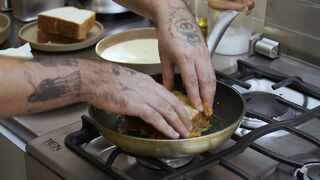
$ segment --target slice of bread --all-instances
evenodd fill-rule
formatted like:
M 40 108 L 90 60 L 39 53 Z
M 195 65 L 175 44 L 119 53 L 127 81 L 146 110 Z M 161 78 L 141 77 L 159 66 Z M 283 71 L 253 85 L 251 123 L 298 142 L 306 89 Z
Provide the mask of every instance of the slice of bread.
M 59 34 L 48 33 L 41 31 L 43 30 L 38 29 L 37 32 L 37 42 L 42 43 L 49 43 L 47 42 L 59 43 L 66 44 L 77 43 L 83 40 L 79 40 L 63 36 Z
M 179 101 L 181 102 L 184 107 L 184 108 L 186 111 L 190 120 L 194 119 L 194 118 L 200 114 L 201 114 L 201 112 L 194 108 L 193 108 L 189 99 L 186 95 L 179 91 L 174 91 L 176 90 L 172 91 L 175 96 L 178 97 Z
M 85 39 L 88 31 L 94 26 L 95 20 L 95 12 L 87 10 L 79 9 L 72 7 L 63 7 L 54 9 L 42 12 L 38 14 L 38 29 L 43 32 L 46 33 L 59 34 L 63 36 L 79 40 L 81 39 Z

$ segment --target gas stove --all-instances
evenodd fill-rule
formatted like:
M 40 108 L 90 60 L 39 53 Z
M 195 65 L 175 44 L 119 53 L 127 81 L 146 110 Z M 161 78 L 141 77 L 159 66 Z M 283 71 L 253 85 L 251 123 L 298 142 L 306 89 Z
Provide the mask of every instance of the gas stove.
M 69 111 L 62 110 L 52 111 L 50 120 L 53 126 L 57 118 L 58 128 L 49 127 L 41 128 L 41 114 L 37 115 L 39 120 L 33 123 L 38 126 L 33 126 L 31 119 L 23 122 L 20 118 L 9 122 L 19 123 L 20 130 L 23 128 L 33 130 L 32 136 L 25 140 L 21 138 L 26 144 L 24 155 L 28 179 L 68 179 L 73 180 L 94 179 L 205 179 L 317 179 L 320 159 L 320 123 L 318 118 L 320 113 L 319 89 L 320 85 L 320 68 L 283 57 L 272 61 L 265 57 L 257 55 L 246 60 L 237 62 L 237 71 L 227 74 L 217 71 L 217 76 L 219 80 L 231 86 L 241 93 L 247 104 L 246 115 L 237 131 L 224 145 L 205 153 L 192 157 L 188 157 L 181 159 L 156 159 L 135 156 L 115 147 L 104 138 L 100 136 L 96 129 L 89 123 L 85 105 L 68 107 Z M 69 122 L 61 125 L 62 120 Z M 10 129 L 9 125 L 5 126 Z
M 177 159 L 156 159 L 136 156 L 126 152 L 114 146 L 101 136 L 91 123 L 87 116 L 82 116 L 82 128 L 75 132 L 68 134 L 65 140 L 66 146 L 75 153 L 107 175 L 115 179 L 224 179 L 228 178 L 239 179 L 320 179 L 320 148 L 319 133 L 320 124 L 319 120 L 320 108 L 320 88 L 305 82 L 299 77 L 287 75 L 263 66 L 255 66 L 244 61 L 238 61 L 238 71 L 228 75 L 221 72 L 217 72 L 218 79 L 232 86 L 242 94 L 247 103 L 246 114 L 239 129 L 225 145 L 217 149 L 192 157 Z
M 264 56 L 255 55 L 248 58 L 244 54 L 240 59 L 245 61 L 236 61 L 235 57 L 216 55 L 213 59 L 216 68 L 223 71 L 217 71 L 218 79 L 233 87 L 243 95 L 247 105 L 245 117 L 237 131 L 231 138 L 218 148 L 193 157 L 188 157 L 181 159 L 152 159 L 145 157 L 139 157 L 128 153 L 114 146 L 101 136 L 88 120 L 86 105 L 76 105 L 44 114 L 29 116 L 17 117 L 13 119 L 0 121 L 0 142 L 5 144 L 0 144 L 0 161 L 6 163 L 0 163 L 0 178 L 17 176 L 22 173 L 27 174 L 21 178 L 10 178 L 14 179 L 78 180 L 135 179 L 196 179 L 206 180 L 213 179 L 223 180 L 254 179 L 272 180 L 281 179 L 320 179 L 319 173 L 320 155 L 320 118 L 320 93 L 319 38 L 319 27 L 315 23 L 319 15 L 317 10 L 319 2 L 314 1 L 286 0 L 280 1 L 270 0 L 267 7 L 266 20 L 264 28 L 264 37 L 275 39 L 280 42 L 280 56 L 273 60 Z M 151 25 L 147 21 L 135 18 L 131 20 L 125 19 L 105 23 L 106 30 L 105 35 L 131 28 Z M 82 51 L 62 55 L 67 55 L 86 58 L 95 58 L 94 48 L 89 48 Z M 289 11 L 292 17 L 288 18 Z M 45 54 L 35 53 L 40 56 Z M 219 65 L 226 67 L 221 69 Z M 3 131 L 6 136 L 2 136 Z

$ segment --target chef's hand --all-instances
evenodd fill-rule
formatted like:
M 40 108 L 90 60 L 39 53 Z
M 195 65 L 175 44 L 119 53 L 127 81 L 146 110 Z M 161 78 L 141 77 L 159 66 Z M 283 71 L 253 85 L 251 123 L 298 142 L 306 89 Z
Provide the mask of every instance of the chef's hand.
M 180 135 L 184 137 L 189 137 L 189 132 L 192 128 L 192 125 L 184 108 L 176 96 L 175 96 L 164 87 L 156 82 L 149 76 L 127 68 L 113 64 L 101 63 L 103 64 L 93 67 L 90 71 L 90 66 L 85 66 L 86 70 L 89 74 L 88 79 L 86 84 L 90 84 L 91 89 L 88 91 L 90 92 L 89 103 L 110 112 L 140 117 L 146 122 L 152 125 L 165 135 L 171 138 L 178 138 Z
M 188 95 L 194 107 L 201 111 L 204 110 L 207 115 L 208 113 L 208 107 L 212 107 L 216 85 L 214 70 L 205 40 L 194 18 L 190 13 L 184 3 L 178 0 L 173 0 L 166 3 L 159 3 L 156 21 L 158 29 L 159 50 L 163 74 L 163 83 L 166 88 L 170 89 L 173 87 L 174 79 L 174 70 L 176 65 L 180 69 L 182 78 L 186 88 Z

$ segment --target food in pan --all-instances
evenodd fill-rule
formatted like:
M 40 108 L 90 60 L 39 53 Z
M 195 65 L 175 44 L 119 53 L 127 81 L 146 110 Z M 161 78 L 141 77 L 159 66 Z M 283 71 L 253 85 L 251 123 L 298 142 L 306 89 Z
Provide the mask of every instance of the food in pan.
M 62 8 L 57 8 L 45 11 L 38 14 L 38 30 L 37 34 L 38 42 L 45 43 L 49 41 L 54 42 L 64 41 L 61 43 L 68 42 L 72 42 L 72 40 L 77 41 L 85 39 L 87 34 L 94 25 L 95 21 L 95 16 L 96 18 L 95 12 L 87 10 L 79 9 L 72 7 L 60 7 Z
M 190 102 L 188 97 L 182 93 L 178 91 L 173 91 L 173 92 L 178 98 L 183 105 L 185 109 L 188 114 L 189 119 L 193 120 L 192 121 L 193 128 L 191 132 L 190 133 L 190 137 L 194 137 L 201 136 L 201 133 L 207 130 L 211 127 L 211 124 L 208 118 L 201 112 L 193 108 Z M 210 114 L 207 115 L 211 116 L 212 115 L 212 111 L 210 107 L 207 104 L 205 107 Z
M 166 137 L 150 125 L 144 122 L 144 121 L 137 117 L 128 117 L 128 116 L 124 118 L 123 119 L 118 130 L 122 133 L 134 136 L 147 138 L 158 139 L 166 139 Z M 191 132 L 190 133 L 190 138 L 192 137 L 196 137 L 201 136 L 203 132 L 209 130 L 212 125 L 210 119 L 210 118 L 192 107 L 189 100 L 187 96 L 180 92 L 176 91 L 172 92 L 175 94 L 183 105 L 188 114 L 189 117 L 192 121 L 193 128 Z M 211 108 L 207 107 L 205 108 L 209 108 L 211 112 L 212 112 Z

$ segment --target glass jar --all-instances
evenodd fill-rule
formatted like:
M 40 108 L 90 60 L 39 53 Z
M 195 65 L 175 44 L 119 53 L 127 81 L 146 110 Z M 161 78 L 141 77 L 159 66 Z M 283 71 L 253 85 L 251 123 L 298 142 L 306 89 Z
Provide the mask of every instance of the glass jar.
M 208 12 L 208 0 L 184 0 L 184 1 L 193 15 L 194 15 L 197 22 L 200 27 L 201 30 L 205 38 L 207 36 L 207 32 L 208 28 L 207 24 Z
M 208 24 L 208 31 L 210 32 L 216 20 L 223 11 L 228 10 L 235 10 L 239 12 L 239 14 L 233 21 L 229 26 L 224 34 L 217 47 L 215 53 L 223 55 L 239 55 L 243 54 L 248 53 L 249 47 L 249 40 L 252 34 L 252 22 L 253 12 L 252 14 L 253 5 L 250 5 L 250 7 L 244 6 L 246 5 L 241 6 L 240 4 L 236 6 L 230 5 L 229 0 L 219 0 L 219 3 L 227 2 L 221 5 L 220 3 L 218 7 L 209 3 Z M 234 2 L 231 3 L 234 4 Z

